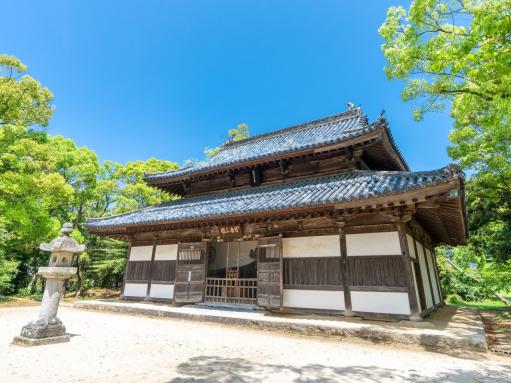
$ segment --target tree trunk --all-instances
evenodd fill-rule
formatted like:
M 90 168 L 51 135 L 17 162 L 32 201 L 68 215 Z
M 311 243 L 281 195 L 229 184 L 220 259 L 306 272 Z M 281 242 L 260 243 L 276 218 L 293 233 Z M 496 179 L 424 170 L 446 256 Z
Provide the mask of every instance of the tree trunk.
M 37 271 L 37 270 L 33 272 L 32 275 L 29 285 L 27 287 L 28 291 L 30 295 L 35 294 L 37 285 L 37 282 L 39 277 Z
M 82 292 L 82 280 L 80 266 L 79 255 L 76 256 L 77 277 L 76 286 L 75 299 L 77 299 L 81 296 Z

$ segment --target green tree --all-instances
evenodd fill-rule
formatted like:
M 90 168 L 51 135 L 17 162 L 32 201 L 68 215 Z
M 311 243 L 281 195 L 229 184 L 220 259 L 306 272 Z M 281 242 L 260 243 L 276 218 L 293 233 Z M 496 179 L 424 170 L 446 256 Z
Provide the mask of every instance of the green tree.
M 129 162 L 124 165 L 107 160 L 100 168 L 89 208 L 84 212 L 87 217 L 102 217 L 114 214 L 118 214 L 166 202 L 177 198 L 158 189 L 148 186 L 143 179 L 145 173 L 170 171 L 178 168 L 177 163 L 151 158 L 146 161 L 139 161 Z M 95 287 L 120 287 L 127 256 L 127 243 L 122 241 L 86 234 L 85 239 L 87 250 L 78 260 L 79 273 L 76 289 L 79 295 L 84 288 Z
M 95 152 L 85 147 L 77 147 L 73 141 L 60 136 L 52 136 L 43 130 L 36 128 L 46 126 L 53 112 L 51 92 L 26 74 L 26 68 L 17 58 L 0 54 L 0 293 L 10 293 L 26 286 L 29 280 L 32 290 L 35 285 L 36 269 L 48 262 L 48 256 L 38 250 L 39 244 L 56 236 L 63 222 L 70 221 L 75 225 L 74 237 L 88 245 L 88 250 L 75 259 L 79 270 L 77 281 L 71 281 L 70 285 L 79 291 L 90 286 L 108 287 L 119 286 L 125 262 L 127 246 L 125 242 L 88 235 L 84 225 L 88 218 L 116 214 L 168 201 L 176 197 L 146 185 L 143 179 L 145 172 L 177 170 L 177 164 L 152 158 L 146 161 L 128 162 L 125 166 L 108 160 L 100 166 Z
M 384 40 L 382 50 L 388 62 L 385 72 L 390 79 L 398 79 L 407 81 L 402 96 L 405 101 L 423 99 L 422 103 L 414 112 L 415 119 L 420 120 L 425 112 L 442 110 L 446 105 L 450 105 L 450 114 L 454 120 L 454 126 L 449 136 L 452 145 L 448 149 L 448 154 L 473 175 L 467 184 L 470 227 L 472 235 L 471 250 L 502 263 L 510 259 L 511 217 L 511 97 L 511 0 L 414 0 L 408 11 L 401 7 L 391 7 L 379 31 Z
M 158 189 L 148 186 L 144 180 L 145 173 L 170 171 L 178 169 L 179 165 L 173 162 L 151 158 L 145 161 L 137 161 L 129 162 L 124 165 L 110 161 L 105 161 L 100 170 L 94 197 L 92 208 L 89 213 L 89 217 L 101 217 L 113 214 L 119 214 L 157 204 L 167 202 L 176 198 Z
M 13 125 L 27 127 L 34 125 L 46 126 L 53 113 L 53 108 L 51 102 L 53 97 L 50 91 L 31 77 L 26 74 L 27 68 L 20 60 L 13 56 L 4 55 L 0 55 L 0 126 Z
M 18 272 L 18 269 L 17 269 L 19 262 L 6 259 L 4 246 L 0 246 L 0 295 L 3 293 L 8 293 L 12 291 L 14 287 L 12 283 Z M 8 234 L 5 229 L 3 222 L 0 222 L 0 244 L 8 239 Z
M 236 128 L 228 130 L 228 142 L 238 141 L 249 137 L 250 136 L 248 124 L 244 123 L 240 123 L 242 124 L 238 124 Z M 221 150 L 222 146 L 217 147 L 213 148 L 206 147 L 204 151 L 206 158 L 210 158 L 217 154 Z

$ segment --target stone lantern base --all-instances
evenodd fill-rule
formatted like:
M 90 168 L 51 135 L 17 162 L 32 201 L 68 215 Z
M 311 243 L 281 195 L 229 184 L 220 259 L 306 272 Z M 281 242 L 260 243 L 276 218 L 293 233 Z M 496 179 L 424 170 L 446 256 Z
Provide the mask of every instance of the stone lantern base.
M 66 328 L 62 322 L 56 317 L 52 319 L 52 323 L 45 323 L 45 321 L 39 320 L 29 323 L 23 327 L 19 336 L 14 337 L 13 344 L 27 346 L 33 346 L 58 343 L 69 342 L 70 340 L 70 336 L 66 334 Z
M 70 335 L 64 335 L 62 336 L 53 337 L 47 338 L 29 338 L 22 336 L 15 336 L 12 343 L 19 346 L 35 346 L 52 344 L 70 342 Z

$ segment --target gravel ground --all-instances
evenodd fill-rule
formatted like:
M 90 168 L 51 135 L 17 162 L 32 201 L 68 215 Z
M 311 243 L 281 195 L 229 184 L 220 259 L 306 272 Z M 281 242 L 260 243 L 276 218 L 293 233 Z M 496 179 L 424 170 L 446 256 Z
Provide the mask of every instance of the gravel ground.
M 69 343 L 28 348 L 9 345 L 24 324 L 37 316 L 38 307 L 0 308 L 0 382 L 145 382 L 398 382 L 511 382 L 511 358 L 479 353 L 476 357 L 458 357 L 414 349 L 329 338 L 293 335 L 282 333 L 173 319 L 159 319 L 81 310 L 65 307 L 60 308 L 59 315 L 74 336 Z

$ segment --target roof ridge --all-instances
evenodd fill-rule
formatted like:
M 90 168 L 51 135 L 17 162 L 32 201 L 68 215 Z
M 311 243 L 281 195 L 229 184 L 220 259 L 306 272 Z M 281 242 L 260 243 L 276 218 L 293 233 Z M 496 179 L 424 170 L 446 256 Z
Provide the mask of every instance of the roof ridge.
M 356 129 L 351 128 L 347 128 L 345 132 L 355 132 L 376 124 L 369 122 L 367 115 L 362 112 L 361 108 L 349 109 L 341 113 L 336 114 L 324 117 L 304 123 L 292 126 L 250 137 L 242 140 L 226 143 L 221 146 L 219 152 L 206 160 L 170 171 L 160 172 L 144 172 L 144 178 L 153 177 L 171 177 L 177 174 L 185 173 L 204 167 L 207 169 L 212 168 L 221 167 L 222 164 L 207 165 L 225 150 L 260 141 L 270 137 L 274 138 L 284 136 L 292 132 L 297 132 L 322 125 L 327 123 L 344 121 L 357 118 L 355 124 Z M 363 125 L 359 125 L 362 120 Z
M 311 127 L 319 124 L 333 121 L 342 120 L 357 116 L 360 118 L 362 116 L 367 117 L 361 110 L 357 109 L 348 109 L 346 111 L 317 119 L 309 121 L 304 123 L 293 125 L 287 127 L 256 135 L 240 140 L 227 142 L 221 145 L 222 150 L 224 148 L 238 146 L 243 144 L 261 139 L 268 137 L 272 137 L 287 133 L 291 131 L 297 131 Z

